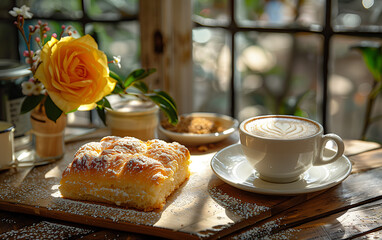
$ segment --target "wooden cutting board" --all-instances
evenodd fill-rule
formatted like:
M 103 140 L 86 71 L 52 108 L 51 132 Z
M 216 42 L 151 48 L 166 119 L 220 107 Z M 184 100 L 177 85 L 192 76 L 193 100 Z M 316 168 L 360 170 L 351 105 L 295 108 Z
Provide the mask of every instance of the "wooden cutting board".
M 220 180 L 215 176 L 210 167 L 210 161 L 217 150 L 236 142 L 238 138 L 234 137 L 214 146 L 210 152 L 200 153 L 191 149 L 191 177 L 173 194 L 169 197 L 166 205 L 163 210 L 154 212 L 143 212 L 105 204 L 75 201 L 62 198 L 58 190 L 59 183 L 63 170 L 72 160 L 74 154 L 81 145 L 90 141 L 99 141 L 102 136 L 93 136 L 93 139 L 73 142 L 66 145 L 66 153 L 63 159 L 51 164 L 33 168 L 22 168 L 5 171 L 0 174 L 0 209 L 10 211 L 36 215 L 99 227 L 146 234 L 174 239 L 197 239 L 206 238 L 215 239 L 274 215 L 322 193 L 320 192 L 295 196 L 267 196 L 247 192 L 231 187 Z

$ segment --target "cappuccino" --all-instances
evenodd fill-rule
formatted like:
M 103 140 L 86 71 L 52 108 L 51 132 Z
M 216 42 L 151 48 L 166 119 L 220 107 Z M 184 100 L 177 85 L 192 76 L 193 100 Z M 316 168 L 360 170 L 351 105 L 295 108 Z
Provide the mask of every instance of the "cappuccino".
M 344 145 L 342 139 L 333 133 L 323 134 L 323 127 L 317 122 L 308 119 L 295 116 L 281 115 L 266 115 L 247 119 L 242 122 L 239 127 L 240 141 L 244 155 L 250 164 L 258 174 L 261 179 L 269 182 L 284 183 L 292 182 L 298 180 L 302 174 L 312 166 L 318 166 L 332 163 L 341 157 L 344 151 Z M 324 157 L 325 144 L 329 141 L 334 142 L 337 146 L 337 151 L 332 157 Z
M 244 128 L 248 133 L 261 137 L 273 139 L 296 139 L 308 137 L 313 135 L 319 132 L 320 130 L 319 126 L 313 122 L 290 116 L 279 116 L 277 117 L 273 116 L 265 117 L 254 119 L 245 123 Z

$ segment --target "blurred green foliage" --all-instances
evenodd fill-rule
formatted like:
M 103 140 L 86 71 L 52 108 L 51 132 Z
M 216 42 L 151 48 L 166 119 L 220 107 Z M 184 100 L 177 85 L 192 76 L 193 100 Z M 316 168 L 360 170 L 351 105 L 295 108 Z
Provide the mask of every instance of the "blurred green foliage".
M 373 77 L 372 89 L 370 91 L 368 95 L 366 109 L 364 117 L 364 123 L 361 135 L 361 140 L 366 140 L 367 132 L 371 124 L 375 123 L 377 121 L 382 119 L 382 115 L 373 117 L 373 108 L 377 99 L 377 97 L 381 94 L 382 90 L 382 44 L 378 42 L 364 41 L 358 44 L 351 47 L 352 49 L 356 49 L 360 51 L 362 55 L 364 61 L 368 69 Z

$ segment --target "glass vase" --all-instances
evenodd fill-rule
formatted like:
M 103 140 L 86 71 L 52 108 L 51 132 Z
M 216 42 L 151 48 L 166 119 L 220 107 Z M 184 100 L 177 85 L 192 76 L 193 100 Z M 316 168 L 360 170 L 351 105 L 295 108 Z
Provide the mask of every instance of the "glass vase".
M 66 125 L 66 114 L 62 114 L 55 122 L 49 119 L 45 113 L 45 109 L 42 107 L 37 107 L 32 111 L 31 116 L 32 131 L 34 143 L 35 157 L 35 165 L 39 165 L 44 164 L 55 161 L 62 158 L 64 154 L 64 133 Z

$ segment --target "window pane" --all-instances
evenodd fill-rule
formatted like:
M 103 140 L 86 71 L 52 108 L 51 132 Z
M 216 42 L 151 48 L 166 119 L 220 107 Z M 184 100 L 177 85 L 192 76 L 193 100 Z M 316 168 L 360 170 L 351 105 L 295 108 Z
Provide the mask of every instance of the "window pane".
M 372 30 L 376 27 L 382 27 L 382 16 L 381 11 L 382 5 L 382 1 L 378 0 L 370 0 L 348 1 L 333 1 L 333 21 L 334 29 L 337 30 L 366 29 Z
M 9 0 L 4 0 L 0 1 L 0 14 L 1 18 L 6 18 L 11 17 L 9 13 L 9 9 L 10 11 L 13 7 L 13 1 Z
M 193 0 L 193 15 L 194 21 L 204 24 L 219 25 L 227 25 L 229 21 L 229 15 L 228 0 Z
M 47 17 L 56 18 L 70 18 L 77 19 L 83 16 L 81 8 L 81 1 L 79 0 L 51 1 L 53 0 L 30 0 L 25 3 L 25 1 L 17 1 L 17 6 L 20 6 L 26 4 L 32 9 L 30 10 L 36 17 L 40 17 L 49 18 Z
M 272 33 L 263 33 L 250 32 L 238 34 L 236 39 L 237 55 L 237 63 L 238 79 L 236 86 L 238 117 L 240 121 L 253 116 L 264 114 L 278 114 L 299 115 L 315 119 L 317 119 L 317 107 L 316 98 L 317 86 L 320 70 L 319 60 L 321 39 L 315 35 L 305 35 L 307 34 L 296 35 Z
M 85 2 L 85 8 L 87 13 L 90 17 L 95 19 L 110 20 L 114 20 L 130 16 L 134 16 L 138 14 L 138 0 L 120 0 L 116 1 L 110 0 L 90 0 Z
M 0 46 L 7 46 L 5 47 L 0 47 L 0 59 L 18 59 L 17 49 L 18 50 L 16 35 L 15 33 L 17 33 L 16 28 L 13 24 L 1 23 L 0 24 L 0 32 L 3 34 L 0 34 Z M 3 33 L 8 33 L 6 34 Z
M 225 114 L 230 114 L 230 82 L 231 74 L 230 69 L 231 59 L 230 48 L 228 42 L 228 38 L 229 36 L 227 31 L 220 29 L 197 28 L 193 30 L 193 49 L 194 71 L 194 110 L 197 111 L 213 112 Z
M 325 1 L 310 0 L 304 1 L 295 1 L 291 0 L 279 1 L 276 0 L 272 1 L 246 0 L 236 0 L 236 19 L 240 25 L 247 26 L 281 26 L 292 25 L 295 23 L 301 24 L 302 26 L 319 25 L 323 25 Z M 299 2 L 302 5 L 298 5 Z
M 373 85 L 373 77 L 367 68 L 359 50 L 349 48 L 363 40 L 371 40 L 359 38 L 338 36 L 333 38 L 331 53 L 332 70 L 329 83 L 330 97 L 330 113 L 329 122 L 330 132 L 334 132 L 345 138 L 360 139 L 361 135 L 367 103 L 367 97 L 371 90 Z M 367 138 L 378 141 L 382 141 L 382 121 L 380 120 L 371 125 L 367 134 Z M 382 100 L 380 96 L 373 107 L 372 117 L 382 116 Z M 378 41 L 381 42 L 380 38 Z
M 131 21 L 127 22 L 123 22 L 110 24 L 103 24 L 99 23 L 89 24 L 86 27 L 86 32 L 90 34 L 95 37 L 100 49 L 105 52 L 109 60 L 113 60 L 113 56 L 121 56 L 121 70 L 116 66 L 112 64 L 109 65 L 112 71 L 114 71 L 122 75 L 122 76 L 126 76 L 133 70 L 140 67 L 140 61 L 139 26 L 137 21 Z

